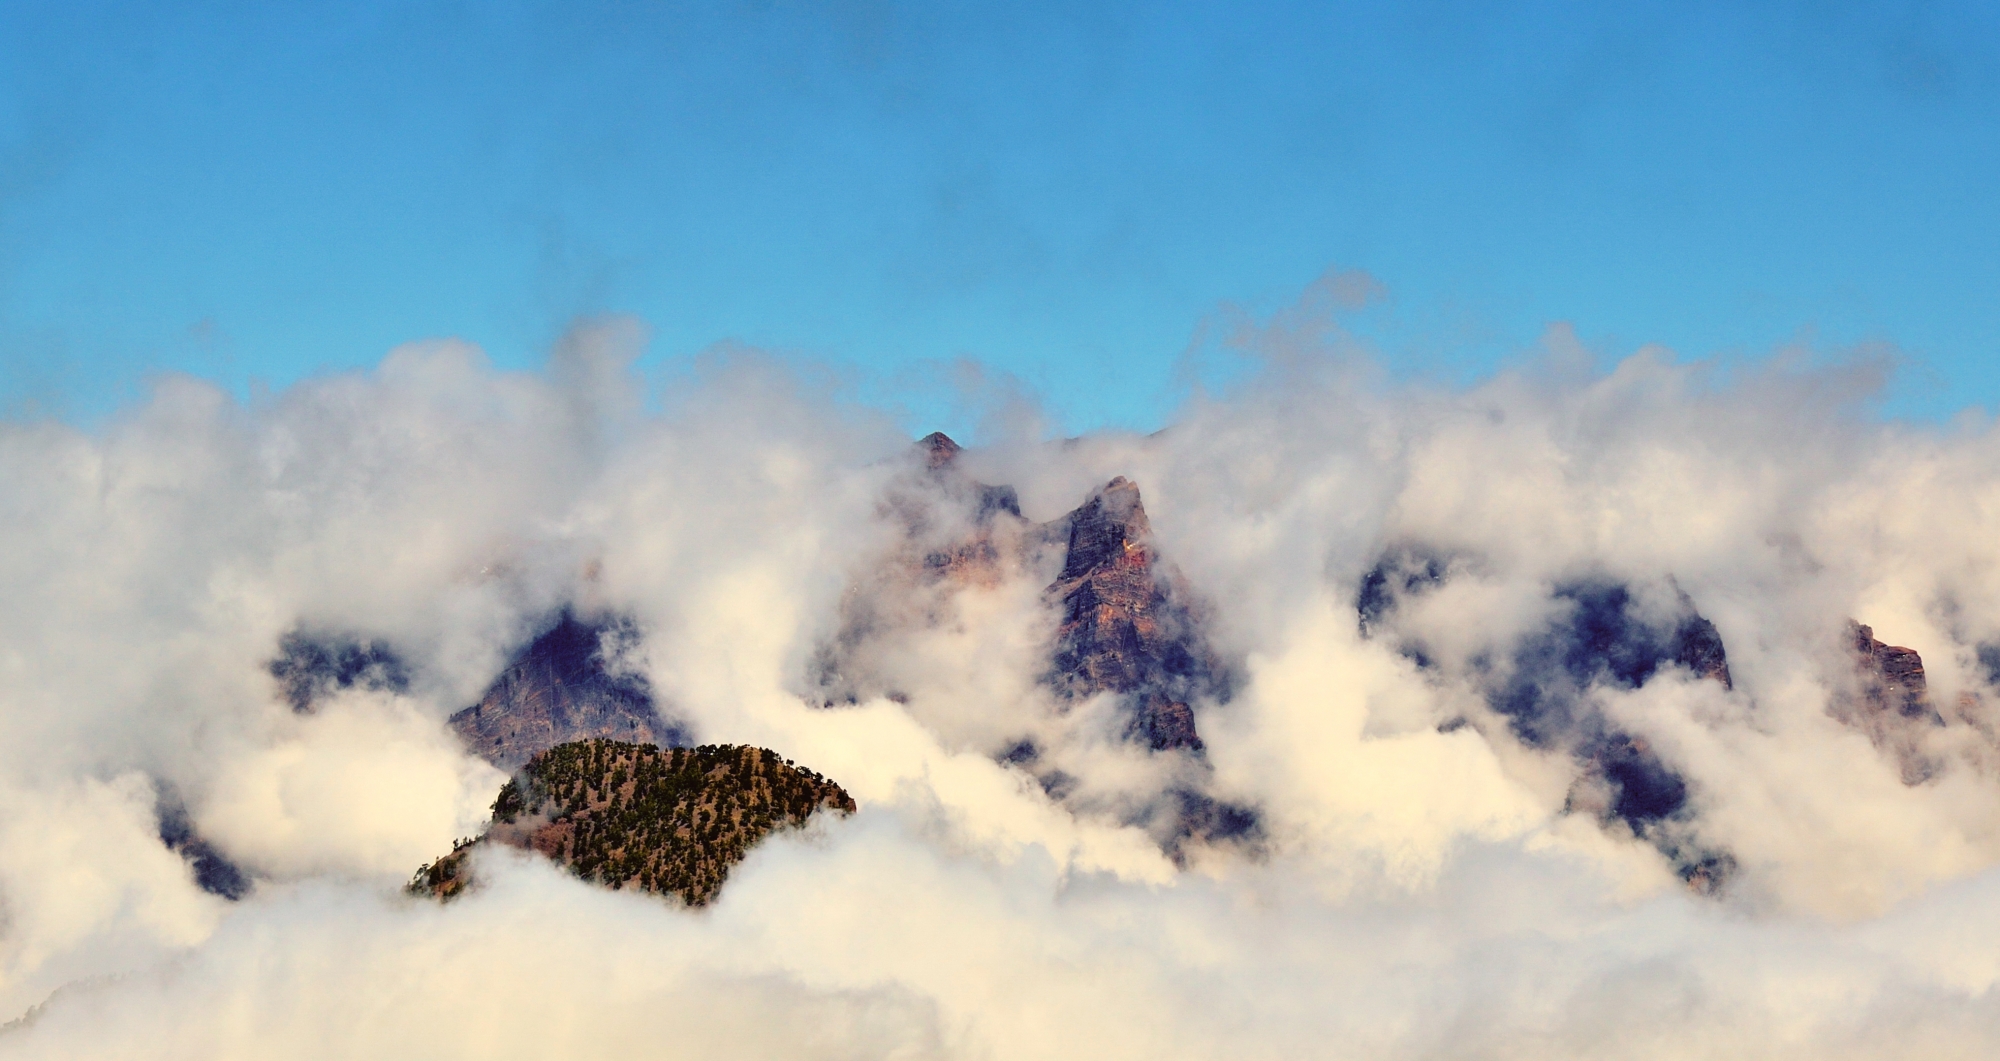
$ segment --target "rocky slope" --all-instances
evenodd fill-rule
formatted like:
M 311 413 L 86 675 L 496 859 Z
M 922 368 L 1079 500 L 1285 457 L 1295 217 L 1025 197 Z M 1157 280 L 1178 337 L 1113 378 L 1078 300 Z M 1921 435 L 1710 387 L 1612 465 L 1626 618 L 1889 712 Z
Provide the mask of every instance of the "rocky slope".
M 1847 639 L 1854 670 L 1851 690 L 1833 700 L 1828 710 L 1835 718 L 1864 732 L 1877 747 L 1896 761 L 1903 783 L 1915 785 L 1932 778 L 1943 765 L 1924 749 L 1926 731 L 1942 728 L 1947 722 L 1930 701 L 1926 675 L 1920 655 L 1912 649 L 1889 645 L 1875 638 L 1872 628 L 1849 619 Z
M 1128 736 L 1156 750 L 1202 748 L 1191 703 L 1199 697 L 1220 698 L 1225 692 L 1217 663 L 1187 602 L 1191 594 L 1182 579 L 1164 567 L 1155 548 L 1138 486 L 1119 476 L 1063 520 L 1068 530 L 1064 567 L 1046 593 L 1061 605 L 1062 619 L 1055 642 L 1049 681 L 1065 699 L 1074 701 L 1110 691 L 1126 698 Z
M 184 859 L 192 871 L 196 885 L 206 892 L 232 901 L 239 900 L 250 892 L 252 885 L 249 875 L 197 832 L 185 804 L 172 788 L 163 784 L 156 786 L 155 811 L 157 834 L 161 842 Z
M 565 609 L 551 628 L 530 643 L 488 688 L 478 703 L 453 715 L 449 722 L 470 750 L 508 771 L 519 768 L 537 753 L 564 743 L 590 737 L 659 745 L 685 744 L 684 735 L 659 717 L 649 683 L 641 675 L 617 669 L 615 655 L 620 644 L 636 637 L 628 625 L 613 620 L 588 622 Z
M 801 826 L 817 812 L 853 813 L 856 804 L 840 786 L 765 749 L 741 745 L 670 749 L 594 738 L 562 744 L 536 754 L 494 800 L 492 821 L 484 834 L 418 870 L 409 886 L 410 892 L 449 900 L 473 884 L 468 856 L 482 844 L 500 844 L 538 852 L 585 879 L 616 889 L 630 888 L 676 897 L 692 907 L 713 901 L 731 869 L 759 841 L 774 831 Z

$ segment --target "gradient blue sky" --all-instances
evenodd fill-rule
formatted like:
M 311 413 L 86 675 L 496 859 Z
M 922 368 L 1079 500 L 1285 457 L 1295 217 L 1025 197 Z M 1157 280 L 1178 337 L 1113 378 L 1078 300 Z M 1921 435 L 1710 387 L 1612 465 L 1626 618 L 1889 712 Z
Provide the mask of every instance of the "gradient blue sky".
M 1026 380 L 1070 428 L 1157 426 L 1178 399 L 1182 352 L 1225 302 L 1268 313 L 1332 267 L 1368 270 L 1390 294 L 1356 325 L 1378 339 L 1393 372 L 1469 379 L 1522 356 L 1549 321 L 1567 321 L 1608 358 L 1658 342 L 1685 357 L 1753 358 L 1803 336 L 1826 358 L 1881 341 L 1906 357 L 1884 410 L 1933 420 L 2000 395 L 2000 4 L 1380 4 L 549 3 L 131 4 L 13 0 L 0 8 L 0 403 L 6 414 L 93 422 L 168 369 L 213 377 L 245 395 L 317 372 L 370 365 L 398 342 L 450 334 L 478 342 L 502 366 L 533 366 L 574 316 L 629 311 L 655 329 L 646 366 L 667 377 L 712 343 L 733 340 L 848 366 L 866 394 L 903 400 L 911 430 L 958 426 L 940 366 L 966 355 Z

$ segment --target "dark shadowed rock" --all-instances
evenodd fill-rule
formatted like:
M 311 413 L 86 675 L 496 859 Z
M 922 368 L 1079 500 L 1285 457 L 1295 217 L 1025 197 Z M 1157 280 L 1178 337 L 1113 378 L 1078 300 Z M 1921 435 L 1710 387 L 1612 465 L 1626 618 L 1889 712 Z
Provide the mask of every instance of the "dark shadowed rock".
M 1065 699 L 1078 700 L 1106 692 L 1122 694 L 1130 714 L 1128 734 L 1157 750 L 1202 748 L 1190 703 L 1201 697 L 1221 698 L 1220 668 L 1202 636 L 1179 577 L 1161 565 L 1137 486 L 1119 476 L 1067 518 L 1068 540 L 1063 570 L 1047 592 L 1061 604 L 1062 616 L 1052 657 L 1051 683 Z
M 1687 788 L 1685 781 L 1653 754 L 1644 740 L 1611 731 L 1598 738 L 1582 751 L 1583 757 L 1609 785 L 1612 798 L 1609 813 L 1637 829 L 1670 817 L 1686 805 Z
M 1975 648 L 1976 658 L 1987 684 L 2000 686 L 2000 644 L 1987 642 L 1978 644 Z
M 1849 619 L 1845 638 L 1853 665 L 1853 687 L 1835 696 L 1828 706 L 1830 715 L 1866 733 L 1875 745 L 1896 760 L 1902 781 L 1911 786 L 1935 777 L 1944 764 L 1925 751 L 1925 732 L 1945 726 L 1945 720 L 1931 702 L 1921 656 L 1911 648 L 1892 646 L 1874 638 L 1872 628 Z
M 342 635 L 314 635 L 296 629 L 281 637 L 278 654 L 268 666 L 269 673 L 278 681 L 282 695 L 297 713 L 310 713 L 317 699 L 351 688 L 400 693 L 408 691 L 409 673 L 403 662 L 385 643 Z
M 1691 606 L 1689 614 L 1675 630 L 1671 662 L 1690 671 L 1698 678 L 1717 681 L 1726 689 L 1733 689 L 1733 680 L 1728 667 L 1726 652 L 1718 630 L 1711 621 L 1692 611 Z
M 1716 629 L 1681 595 L 1679 615 L 1651 615 L 1638 608 L 1629 588 L 1616 582 L 1586 581 L 1558 587 L 1554 595 L 1570 607 L 1539 634 L 1525 639 L 1514 651 L 1512 675 L 1489 694 L 1489 703 L 1508 720 L 1516 735 L 1530 747 L 1568 749 L 1585 768 L 1571 799 L 1572 809 L 1593 811 L 1605 823 L 1619 822 L 1669 855 L 1684 877 L 1709 889 L 1722 885 L 1728 856 L 1693 845 L 1667 823 L 1686 816 L 1688 783 L 1645 742 L 1610 720 L 1589 692 L 1594 688 L 1637 689 L 1670 665 L 1730 688 L 1726 656 Z
M 157 791 L 155 809 L 158 836 L 164 845 L 181 856 L 193 871 L 197 885 L 205 891 L 232 901 L 242 899 L 251 889 L 250 877 L 195 831 L 186 806 L 174 790 L 163 785 Z
M 1594 686 L 1636 690 L 1667 666 L 1675 666 L 1732 688 L 1724 648 L 1715 627 L 1682 594 L 1678 616 L 1662 617 L 1643 613 L 1626 585 L 1617 582 L 1583 581 L 1558 587 L 1552 596 L 1569 607 L 1541 632 L 1525 639 L 1515 650 L 1511 676 L 1494 691 L 1490 701 L 1528 745 L 1543 748 L 1571 744 L 1573 735 L 1590 736 L 1602 717 L 1585 693 Z
M 559 745 L 539 753 L 498 793 L 488 829 L 480 838 L 456 845 L 452 853 L 417 870 L 408 890 L 449 900 L 472 884 L 467 856 L 480 844 L 499 844 L 538 852 L 584 879 L 615 889 L 631 888 L 678 897 L 692 907 L 707 904 L 718 894 L 730 869 L 758 842 L 774 831 L 801 826 L 818 810 L 852 814 L 856 804 L 839 785 L 768 750 L 743 745 L 669 749 L 607 740 L 588 740 Z
M 1450 569 L 1446 557 L 1408 545 L 1387 551 L 1362 579 L 1357 596 L 1357 608 L 1360 630 L 1363 636 L 1370 636 L 1384 624 L 1401 600 L 1422 595 L 1425 591 L 1442 586 Z M 1427 665 L 1427 660 L 1419 659 L 1420 664 Z
M 1255 809 L 1215 799 L 1203 793 L 1185 788 L 1174 788 L 1165 795 L 1171 806 L 1173 829 L 1166 846 L 1167 853 L 1178 861 L 1183 854 L 1183 848 L 1191 839 L 1206 842 L 1239 842 L 1254 848 L 1264 839 L 1262 821 Z
M 517 769 L 539 752 L 566 742 L 595 737 L 659 746 L 686 742 L 683 733 L 659 717 L 649 683 L 642 675 L 613 669 L 618 647 L 637 638 L 629 621 L 586 622 L 566 608 L 551 627 L 525 648 L 487 690 L 478 703 L 451 716 L 450 724 L 472 751 L 505 769 Z
M 1722 639 L 1713 623 L 1699 614 L 1685 594 L 1674 591 L 1675 608 L 1643 607 L 1628 584 L 1589 578 L 1558 586 L 1552 595 L 1561 608 L 1546 626 L 1519 640 L 1500 666 L 1475 666 L 1472 679 L 1484 685 L 1487 702 L 1525 746 L 1568 752 L 1582 767 L 1567 808 L 1627 828 L 1662 851 L 1691 886 L 1709 892 L 1722 886 L 1735 863 L 1727 853 L 1707 849 L 1689 837 L 1689 784 L 1644 741 L 1608 718 L 1592 692 L 1597 689 L 1637 689 L 1670 667 L 1730 689 L 1733 684 Z M 1395 637 L 1397 648 L 1427 670 L 1437 666 L 1418 638 L 1397 636 L 1396 612 L 1401 603 L 1441 588 L 1454 570 L 1446 557 L 1414 546 L 1392 549 L 1363 577 L 1357 595 L 1357 614 L 1364 637 Z M 1455 729 L 1465 721 L 1456 718 L 1446 725 Z

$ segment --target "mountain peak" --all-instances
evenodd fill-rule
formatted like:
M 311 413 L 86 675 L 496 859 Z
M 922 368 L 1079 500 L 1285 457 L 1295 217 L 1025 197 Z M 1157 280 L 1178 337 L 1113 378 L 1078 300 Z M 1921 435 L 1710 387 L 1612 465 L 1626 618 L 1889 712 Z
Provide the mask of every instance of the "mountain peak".
M 1073 580 L 1139 551 L 1150 536 L 1150 526 L 1137 485 L 1121 476 L 1113 479 L 1070 516 L 1070 541 L 1064 569 L 1058 581 Z M 1133 561 L 1142 567 L 1147 566 L 1147 558 L 1134 555 Z
M 685 735 L 658 714 L 650 684 L 643 675 L 614 667 L 615 643 L 637 638 L 629 622 L 613 617 L 592 622 L 565 607 L 552 624 L 516 655 L 506 670 L 493 681 L 477 703 L 452 715 L 448 722 L 470 750 L 504 769 L 517 769 L 538 752 L 559 744 L 590 737 L 615 738 L 647 744 L 670 745 L 683 742 Z
M 1063 611 L 1054 660 L 1057 687 L 1071 700 L 1109 691 L 1133 697 L 1132 733 L 1156 750 L 1203 747 L 1195 728 L 1191 699 L 1221 692 L 1218 668 L 1184 599 L 1187 592 L 1173 573 L 1157 570 L 1158 560 L 1150 544 L 1151 531 L 1137 485 L 1120 475 L 1109 482 L 1069 517 L 1069 539 L 1064 568 L 1049 592 L 1060 600 Z
M 918 441 L 917 445 L 925 454 L 927 466 L 934 470 L 951 464 L 962 450 L 961 446 L 943 432 L 935 431 Z

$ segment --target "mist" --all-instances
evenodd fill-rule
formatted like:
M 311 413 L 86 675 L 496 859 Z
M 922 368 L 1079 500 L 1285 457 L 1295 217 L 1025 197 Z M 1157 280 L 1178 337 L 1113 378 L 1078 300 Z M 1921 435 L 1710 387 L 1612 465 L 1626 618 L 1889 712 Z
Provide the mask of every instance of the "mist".
M 1052 557 L 1024 531 L 977 580 L 920 580 L 910 560 L 969 533 L 969 494 L 929 474 L 895 411 L 861 406 L 812 369 L 734 349 L 657 392 L 634 370 L 645 328 L 623 318 L 579 323 L 535 373 L 500 372 L 463 342 L 412 343 L 367 371 L 314 378 L 245 404 L 200 379 L 170 377 L 100 430 L 18 421 L 0 431 L 0 1020 L 3 1057 L 461 1057 L 1206 1058 L 1990 1057 L 2000 1038 L 2000 691 L 1981 651 L 2000 644 L 2000 434 L 1975 414 L 1938 428 L 1873 418 L 1887 362 L 1787 352 L 1727 366 L 1649 348 L 1607 365 L 1559 326 L 1508 370 L 1463 388 L 1394 379 L 1312 299 L 1231 339 L 1245 370 L 1225 389 L 1195 392 L 1164 431 L 1065 437 L 1007 380 L 968 396 L 984 412 L 958 461 L 966 482 L 1013 486 L 1026 528 L 1061 518 L 1120 475 L 1139 486 L 1157 549 L 1184 584 L 1227 681 L 1193 707 L 1203 747 L 1165 752 L 1122 739 L 1108 698 L 1064 702 L 1046 682 Z M 840 782 L 861 809 L 764 842 L 704 910 L 595 887 L 524 854 L 481 852 L 481 888 L 445 906 L 401 893 L 413 869 L 478 831 L 504 774 L 464 751 L 446 725 L 563 607 L 628 616 L 641 637 L 629 660 L 696 742 L 765 745 Z M 1585 605 L 1580 586 L 1615 586 L 1633 616 L 1699 614 L 1727 646 L 1728 682 L 1669 666 L 1639 682 L 1577 689 L 1577 717 L 1665 764 L 1685 797 L 1642 828 L 1594 804 L 1591 768 L 1566 743 L 1535 740 L 1495 705 L 1538 641 Z M 283 637 L 300 630 L 390 644 L 408 669 L 399 687 L 342 689 L 297 712 L 269 668 Z M 1842 719 L 1855 694 L 1849 620 L 1920 653 L 1940 722 L 1883 734 Z M 1162 844 L 1161 800 L 1189 791 L 1255 815 L 1254 831 Z M 163 798 L 249 882 L 232 902 L 160 838 Z M 1371 621 L 1366 586 L 1396 556 L 1426 572 Z M 1032 767 L 1002 754 L 1023 738 L 1040 749 Z

